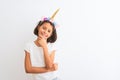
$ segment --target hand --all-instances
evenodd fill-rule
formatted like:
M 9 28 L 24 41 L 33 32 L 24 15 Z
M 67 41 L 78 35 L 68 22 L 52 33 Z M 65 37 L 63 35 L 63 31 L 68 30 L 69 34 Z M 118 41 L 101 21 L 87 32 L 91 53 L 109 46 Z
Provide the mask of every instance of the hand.
M 56 52 L 56 50 L 52 50 L 51 53 L 51 54 Z
M 38 42 L 41 47 L 45 47 L 47 45 L 47 41 L 43 36 L 39 36 L 38 38 Z
M 52 65 L 54 66 L 54 70 L 57 70 L 58 69 L 58 65 L 59 64 L 55 63 Z
M 48 70 L 48 72 L 55 71 L 58 69 L 58 64 L 56 63 L 54 63 L 52 68 Z

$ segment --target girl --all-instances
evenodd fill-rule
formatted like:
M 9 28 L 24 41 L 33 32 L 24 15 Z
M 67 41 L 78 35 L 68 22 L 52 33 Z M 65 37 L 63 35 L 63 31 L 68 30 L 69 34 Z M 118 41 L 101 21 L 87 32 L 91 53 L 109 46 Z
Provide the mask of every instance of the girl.
M 25 69 L 26 73 L 32 73 L 35 79 L 36 80 L 57 80 L 57 75 L 56 77 L 55 72 L 57 69 L 58 65 L 55 63 L 54 62 L 55 50 L 51 49 L 50 51 L 51 46 L 52 48 L 51 44 L 55 42 L 57 38 L 57 36 L 55 26 L 50 20 L 43 20 L 45 21 L 40 21 L 34 30 L 34 34 L 37 35 L 37 39 L 33 42 L 30 42 L 26 44 L 25 51 Z
M 44 20 L 40 21 L 34 30 L 34 34 L 38 37 L 37 38 L 35 41 L 27 43 L 24 50 L 25 50 L 25 69 L 26 73 L 32 73 L 35 80 L 58 80 L 58 78 L 56 74 L 56 71 L 58 67 L 57 63 L 54 63 L 55 50 L 53 49 L 52 48 L 52 43 L 54 43 L 56 41 L 57 37 L 55 26 L 53 22 L 50 20 L 52 19 L 44 18 Z

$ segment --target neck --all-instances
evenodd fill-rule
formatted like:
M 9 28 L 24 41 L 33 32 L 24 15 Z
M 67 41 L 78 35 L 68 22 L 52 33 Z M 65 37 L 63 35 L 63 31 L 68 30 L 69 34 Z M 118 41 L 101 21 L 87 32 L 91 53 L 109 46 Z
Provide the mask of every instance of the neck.
M 38 47 L 42 46 L 38 43 L 38 38 L 34 41 L 35 43 Z

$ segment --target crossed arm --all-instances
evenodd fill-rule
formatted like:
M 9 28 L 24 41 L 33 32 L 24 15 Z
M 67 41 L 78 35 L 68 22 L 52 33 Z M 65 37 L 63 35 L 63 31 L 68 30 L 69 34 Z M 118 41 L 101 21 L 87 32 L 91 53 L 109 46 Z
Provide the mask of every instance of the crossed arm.
M 57 64 L 53 64 L 51 65 L 53 66 L 49 68 L 47 67 L 33 67 L 31 63 L 30 57 L 30 53 L 26 51 L 25 52 L 25 69 L 26 73 L 43 73 L 47 72 L 54 71 L 57 69 Z M 50 58 L 52 63 L 53 63 L 54 59 L 55 52 L 54 51 L 50 54 L 52 55 L 47 56 L 49 57 L 49 60 Z

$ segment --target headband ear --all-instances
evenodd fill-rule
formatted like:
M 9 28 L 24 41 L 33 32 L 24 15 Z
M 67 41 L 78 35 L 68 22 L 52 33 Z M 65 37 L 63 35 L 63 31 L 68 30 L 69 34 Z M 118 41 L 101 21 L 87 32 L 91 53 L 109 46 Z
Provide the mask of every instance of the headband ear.
M 59 10 L 58 8 L 50 18 L 51 21 L 53 21 L 56 14 L 57 14 Z

